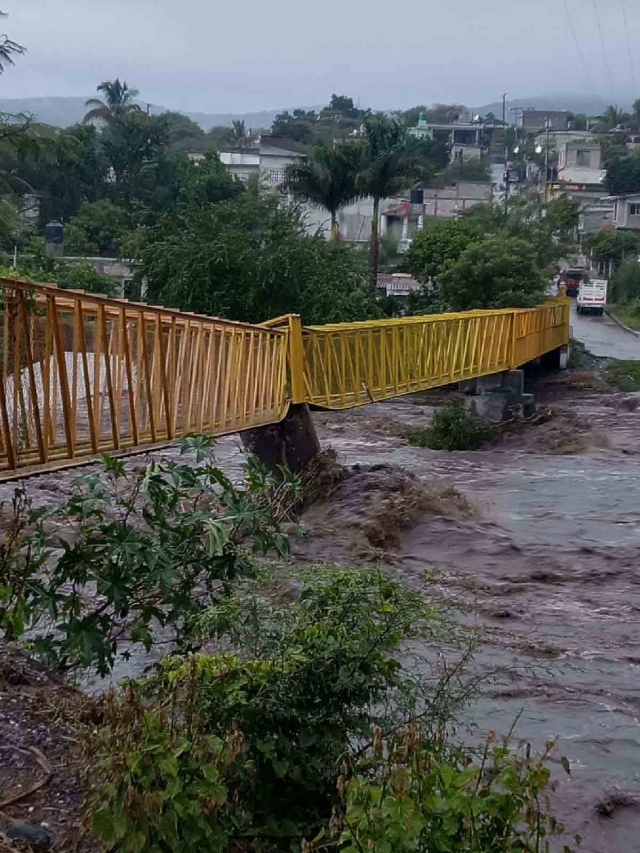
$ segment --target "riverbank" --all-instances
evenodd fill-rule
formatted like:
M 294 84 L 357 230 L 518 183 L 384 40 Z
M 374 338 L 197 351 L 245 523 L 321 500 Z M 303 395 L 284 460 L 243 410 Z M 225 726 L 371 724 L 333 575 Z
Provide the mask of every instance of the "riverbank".
M 444 389 L 342 413 L 314 413 L 322 444 L 333 447 L 341 463 L 356 471 L 304 518 L 305 532 L 291 542 L 294 567 L 316 562 L 365 565 L 380 561 L 410 586 L 421 587 L 426 574 L 435 572 L 430 587 L 434 599 L 460 609 L 462 626 L 480 639 L 474 667 L 483 689 L 466 716 L 467 737 L 480 739 L 488 729 L 506 733 L 517 719 L 516 736 L 531 739 L 537 747 L 556 735 L 572 769 L 572 780 L 561 782 L 554 806 L 570 832 L 583 836 L 582 850 L 599 853 L 635 851 L 639 822 L 640 695 L 636 675 L 640 666 L 640 640 L 636 631 L 640 602 L 636 573 L 640 549 L 640 519 L 636 499 L 640 465 L 640 415 L 637 398 L 608 386 L 603 363 L 591 359 L 570 371 L 531 379 L 540 410 L 550 414 L 533 424 L 514 424 L 481 451 L 445 453 L 410 447 L 407 430 L 428 424 L 435 409 L 450 397 Z M 40 808 L 56 809 L 54 776 L 63 790 L 72 787 L 66 769 L 78 770 L 77 737 L 67 729 L 52 728 L 52 755 L 26 737 L 19 745 L 38 748 L 52 767 L 52 778 L 35 794 L 16 804 L 11 817 L 42 823 Z M 27 481 L 35 505 L 53 505 L 69 494 L 75 473 L 64 472 Z M 37 729 L 38 722 L 6 680 L 0 685 L 2 708 L 20 707 L 21 717 L 6 716 L 5 741 L 17 731 Z M 234 477 L 244 457 L 236 438 L 218 442 L 219 465 Z M 79 793 L 61 806 L 71 826 L 79 826 Z M 145 662 L 136 658 L 117 674 L 136 674 Z M 37 760 L 21 785 L 40 778 Z M 43 693 L 65 689 L 47 676 Z M 2 486 L 0 493 L 5 500 L 14 487 Z M 66 839 L 62 823 L 51 832 Z M 42 703 L 36 698 L 30 707 L 35 712 Z M 53 717 L 66 724 L 60 711 Z

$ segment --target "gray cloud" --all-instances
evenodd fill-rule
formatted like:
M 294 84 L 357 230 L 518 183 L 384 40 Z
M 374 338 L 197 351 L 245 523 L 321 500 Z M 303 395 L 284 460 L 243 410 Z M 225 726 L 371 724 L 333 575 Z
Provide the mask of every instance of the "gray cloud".
M 29 52 L 0 78 L 0 98 L 91 94 L 99 81 L 118 75 L 139 88 L 144 99 L 173 108 L 214 112 L 242 111 L 325 102 L 332 91 L 347 93 L 376 108 L 406 107 L 419 102 L 458 101 L 475 104 L 496 100 L 507 90 L 512 98 L 558 92 L 577 92 L 613 101 L 628 101 L 634 94 L 622 12 L 622 0 L 597 0 L 614 91 L 609 82 L 592 0 L 565 0 L 588 70 L 581 64 L 561 0 L 404 0 L 403 4 L 381 0 L 270 0 L 109 0 L 2 0 L 0 7 L 11 15 L 3 24 L 9 35 L 27 46 Z M 640 81 L 640 4 L 635 0 L 625 0 L 633 54 L 638 54 L 636 75 Z

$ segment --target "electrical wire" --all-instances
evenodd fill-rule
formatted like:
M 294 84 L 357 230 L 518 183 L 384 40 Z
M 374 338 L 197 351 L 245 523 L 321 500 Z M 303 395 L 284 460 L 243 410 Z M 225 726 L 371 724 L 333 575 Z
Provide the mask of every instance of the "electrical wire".
M 607 73 L 608 81 L 614 104 L 616 99 L 610 65 L 606 49 L 606 45 L 600 16 L 596 0 L 592 0 L 594 11 L 596 18 L 604 61 Z
M 622 11 L 625 31 L 631 77 L 634 96 L 637 97 L 638 93 L 633 56 L 631 44 L 627 13 L 626 0 L 621 0 Z
M 598 106 L 598 98 L 596 97 L 594 84 L 593 84 L 587 63 L 578 38 L 568 4 L 568 0 L 563 0 L 564 8 L 565 13 L 573 39 L 577 54 L 583 69 L 587 84 L 595 105 Z

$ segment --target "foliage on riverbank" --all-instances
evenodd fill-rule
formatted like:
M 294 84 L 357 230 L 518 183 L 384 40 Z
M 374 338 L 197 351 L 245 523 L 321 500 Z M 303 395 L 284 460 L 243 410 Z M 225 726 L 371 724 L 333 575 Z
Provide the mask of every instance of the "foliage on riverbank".
M 285 589 L 273 587 L 277 569 L 267 569 L 259 553 L 287 553 L 288 542 L 280 521 L 290 517 L 299 495 L 291 480 L 275 482 L 256 465 L 246 467 L 244 483 L 232 484 L 211 461 L 208 441 L 194 436 L 185 443 L 193 463 L 154 463 L 137 472 L 109 459 L 103 471 L 80 477 L 72 500 L 54 513 L 27 515 L 27 505 L 17 502 L 23 524 L 6 529 L 0 553 L 0 612 L 3 632 L 17 638 L 29 630 L 31 647 L 64 670 L 106 673 L 137 644 L 149 650 L 163 642 L 171 652 L 145 677 L 129 683 L 98 705 L 87 699 L 91 714 L 82 733 L 88 755 L 83 782 L 89 825 L 108 850 L 190 853 L 200 850 L 272 853 L 327 851 L 484 851 L 543 851 L 546 839 L 563 831 L 539 802 L 550 781 L 546 759 L 491 742 L 484 751 L 463 747 L 452 739 L 452 725 L 476 684 L 465 672 L 472 653 L 445 608 L 430 605 L 428 589 L 411 589 L 382 570 L 321 567 L 293 579 Z

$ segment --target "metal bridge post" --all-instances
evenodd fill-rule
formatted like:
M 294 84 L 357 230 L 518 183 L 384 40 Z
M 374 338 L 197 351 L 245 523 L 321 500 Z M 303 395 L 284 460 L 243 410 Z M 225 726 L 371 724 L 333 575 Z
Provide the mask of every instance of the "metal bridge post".
M 289 360 L 290 380 L 291 400 L 293 404 L 300 404 L 306 401 L 304 374 L 304 352 L 301 319 L 299 315 L 289 315 Z
M 289 388 L 291 403 L 287 415 L 281 422 L 242 432 L 243 446 L 251 453 L 255 454 L 271 471 L 277 473 L 280 467 L 285 467 L 294 473 L 299 473 L 320 453 L 320 446 L 309 408 L 306 402 L 304 371 L 304 352 L 301 319 L 299 315 L 289 315 Z

